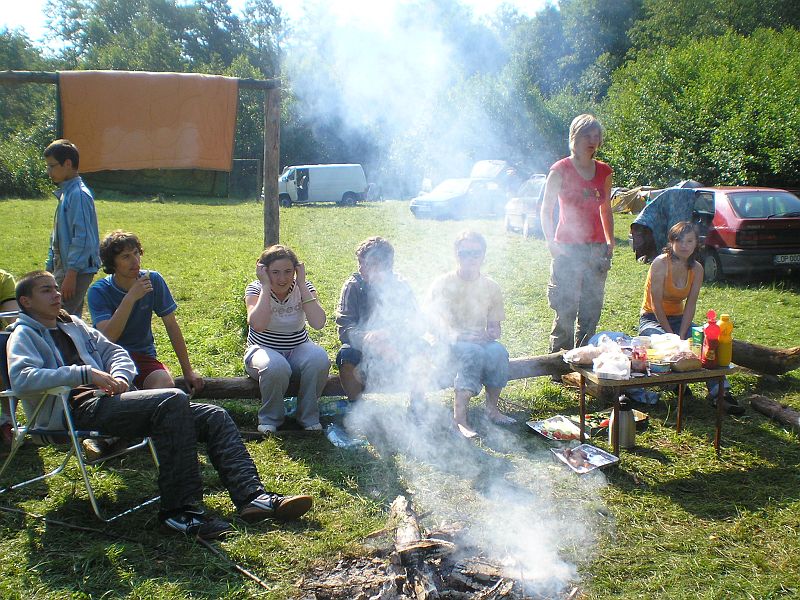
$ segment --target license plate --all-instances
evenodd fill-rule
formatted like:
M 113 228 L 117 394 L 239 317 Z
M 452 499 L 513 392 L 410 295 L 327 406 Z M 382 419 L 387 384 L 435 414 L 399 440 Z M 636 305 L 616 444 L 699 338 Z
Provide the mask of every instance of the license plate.
M 800 264 L 800 254 L 788 254 L 784 255 L 778 255 L 774 256 L 773 262 L 777 265 L 786 264 Z

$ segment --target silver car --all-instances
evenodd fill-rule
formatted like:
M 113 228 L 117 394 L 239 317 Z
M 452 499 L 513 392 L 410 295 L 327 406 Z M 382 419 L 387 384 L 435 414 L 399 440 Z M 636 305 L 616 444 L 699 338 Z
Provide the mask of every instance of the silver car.
M 507 231 L 520 231 L 525 238 L 532 236 L 539 237 L 543 236 L 540 219 L 540 213 L 546 180 L 546 174 L 534 174 L 520 188 L 517 196 L 511 199 L 505 206 L 505 227 Z

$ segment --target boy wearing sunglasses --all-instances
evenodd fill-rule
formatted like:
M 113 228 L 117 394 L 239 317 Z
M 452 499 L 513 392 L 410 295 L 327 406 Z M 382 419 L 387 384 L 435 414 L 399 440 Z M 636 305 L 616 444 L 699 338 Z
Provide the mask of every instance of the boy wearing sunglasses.
M 481 387 L 485 388 L 486 417 L 498 426 L 516 423 L 514 419 L 500 412 L 497 405 L 501 391 L 508 381 L 509 357 L 505 348 L 498 340 L 501 335 L 501 321 L 505 318 L 502 291 L 497 283 L 480 272 L 485 258 L 486 242 L 482 235 L 473 231 L 464 231 L 457 238 L 454 245 L 458 268 L 434 280 L 429 292 L 430 305 L 434 318 L 435 334 L 448 345 L 455 372 L 454 422 L 457 429 L 466 439 L 478 435 L 467 423 L 467 406 L 470 398 L 479 394 Z

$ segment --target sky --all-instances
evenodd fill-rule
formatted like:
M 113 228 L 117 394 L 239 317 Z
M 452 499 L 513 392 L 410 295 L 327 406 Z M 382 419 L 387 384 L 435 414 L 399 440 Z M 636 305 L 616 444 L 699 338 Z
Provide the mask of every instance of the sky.
M 20 28 L 24 29 L 30 39 L 37 43 L 43 41 L 46 33 L 45 14 L 46 0 L 33 0 L 13 1 L 7 0 L 0 12 L 0 29 L 7 28 L 11 29 Z M 404 0 L 384 0 L 377 2 L 373 0 L 330 0 L 325 4 L 336 7 L 336 12 L 341 14 L 343 20 L 356 15 L 362 20 L 369 18 L 380 21 L 390 17 L 394 6 Z M 546 4 L 546 0 L 481 0 L 461 0 L 472 8 L 475 14 L 481 16 L 491 14 L 503 3 L 513 6 L 522 14 L 532 15 Z M 291 20 L 299 18 L 303 13 L 303 6 L 307 0 L 273 0 Z M 241 12 L 247 0 L 228 0 L 234 12 Z

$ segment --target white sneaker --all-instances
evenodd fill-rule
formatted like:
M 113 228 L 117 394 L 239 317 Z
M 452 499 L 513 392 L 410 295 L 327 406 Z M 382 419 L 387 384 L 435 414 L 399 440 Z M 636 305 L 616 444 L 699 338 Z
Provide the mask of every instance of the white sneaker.
M 304 427 L 305 432 L 306 431 L 322 431 L 323 429 L 322 425 L 320 423 L 316 423 L 309 426 Z
M 270 435 L 275 433 L 277 429 L 276 426 L 268 424 L 258 424 L 258 431 L 263 435 Z

